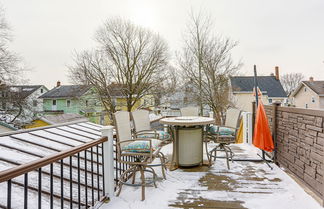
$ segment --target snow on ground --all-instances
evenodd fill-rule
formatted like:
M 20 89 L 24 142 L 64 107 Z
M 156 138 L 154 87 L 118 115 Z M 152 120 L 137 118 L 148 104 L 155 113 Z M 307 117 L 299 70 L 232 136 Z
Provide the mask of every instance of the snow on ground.
M 206 167 L 202 167 L 197 169 L 179 169 L 167 172 L 167 180 L 158 179 L 157 188 L 151 187 L 146 187 L 146 197 L 145 201 L 141 201 L 141 191 L 140 187 L 134 187 L 124 186 L 119 197 L 113 197 L 111 201 L 100 208 L 105 209 L 112 209 L 127 208 L 131 209 L 172 208 L 176 207 L 181 208 L 204 208 L 219 205 L 223 208 L 231 207 L 236 208 L 267 209 L 318 209 L 322 208 L 318 203 L 301 188 L 298 184 L 276 165 L 272 164 L 273 171 L 264 163 L 237 161 L 230 163 L 231 169 L 227 170 L 224 159 L 217 159 L 216 163 L 210 168 Z M 237 158 L 249 158 L 257 159 L 258 150 L 250 145 L 244 144 L 232 146 Z M 163 148 L 163 152 L 168 155 L 172 152 L 172 144 Z M 161 171 L 156 167 L 157 174 L 161 177 Z

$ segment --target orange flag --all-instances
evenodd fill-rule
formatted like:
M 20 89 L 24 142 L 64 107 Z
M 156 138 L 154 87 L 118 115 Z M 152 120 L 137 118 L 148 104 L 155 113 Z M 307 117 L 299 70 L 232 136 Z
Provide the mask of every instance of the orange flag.
M 272 137 L 269 126 L 267 117 L 265 112 L 264 107 L 261 101 L 259 99 L 258 109 L 257 109 L 255 125 L 253 141 L 254 146 L 266 151 L 271 152 L 274 150 L 274 146 Z

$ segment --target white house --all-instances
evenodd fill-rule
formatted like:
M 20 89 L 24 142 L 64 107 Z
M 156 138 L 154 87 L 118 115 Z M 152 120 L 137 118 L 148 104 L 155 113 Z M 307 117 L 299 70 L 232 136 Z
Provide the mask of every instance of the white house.
M 314 81 L 313 77 L 310 77 L 309 81 L 302 81 L 296 89 L 291 95 L 291 100 L 292 104 L 296 107 L 303 108 L 320 109 L 324 109 L 324 81 Z
M 22 123 L 29 120 L 32 120 L 34 116 L 38 113 L 43 111 L 43 100 L 38 98 L 43 94 L 49 90 L 43 85 L 9 85 L 7 86 L 2 86 L 0 93 L 1 102 L 0 103 L 0 112 L 6 113 L 6 119 L 0 119 L 3 121 L 9 121 L 15 116 L 20 107 L 24 111 L 20 114 L 19 119 Z
M 254 85 L 254 76 L 234 76 L 230 78 L 231 88 L 231 92 L 234 104 L 238 108 L 244 111 L 251 112 L 252 110 L 252 102 L 255 101 L 255 97 L 253 93 Z M 275 69 L 275 75 L 265 76 L 257 76 L 258 86 L 262 93 L 262 98 L 261 96 L 262 103 L 266 105 L 271 104 L 278 101 L 283 104 L 287 103 L 287 95 L 282 86 L 279 79 L 279 69 L 277 66 Z

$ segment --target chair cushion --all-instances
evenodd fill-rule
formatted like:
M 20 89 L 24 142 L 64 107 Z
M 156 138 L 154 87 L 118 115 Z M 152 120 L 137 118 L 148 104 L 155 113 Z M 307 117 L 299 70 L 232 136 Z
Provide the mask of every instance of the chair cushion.
M 157 130 L 158 138 L 160 140 L 166 140 L 170 138 L 170 134 L 167 132 L 161 130 Z M 137 135 L 137 138 L 155 138 L 156 136 L 155 137 L 155 132 L 153 131 L 151 132 L 149 132 L 143 133 L 139 135 Z
M 146 153 L 150 152 L 150 141 L 146 141 L 136 140 L 138 141 L 134 141 L 122 147 L 122 151 L 129 152 L 142 153 Z M 160 141 L 156 139 L 151 139 L 152 145 L 152 147 L 153 151 L 157 150 L 157 149 L 160 145 L 161 141 Z
M 210 126 L 208 131 L 212 134 L 225 135 L 230 135 L 234 136 L 235 132 L 235 130 L 227 127 L 221 127 L 214 125 L 212 126 Z

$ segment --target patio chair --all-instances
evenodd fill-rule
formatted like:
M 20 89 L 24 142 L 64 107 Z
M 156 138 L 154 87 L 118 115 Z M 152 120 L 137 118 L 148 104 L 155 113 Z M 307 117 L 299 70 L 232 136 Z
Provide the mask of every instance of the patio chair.
M 181 115 L 182 116 L 199 116 L 199 111 L 198 107 L 195 107 L 191 106 L 189 107 L 184 107 L 180 109 Z
M 215 125 L 209 126 L 206 135 L 206 149 L 207 151 L 207 146 L 208 140 L 211 140 L 218 144 L 217 146 L 207 153 L 209 162 L 210 165 L 213 158 L 215 162 L 217 158 L 222 158 L 224 157 L 217 156 L 217 151 L 220 151 L 225 152 L 225 157 L 227 162 L 227 166 L 229 170 L 230 169 L 229 162 L 231 159 L 233 163 L 233 158 L 234 154 L 231 149 L 228 145 L 232 143 L 235 143 L 236 136 L 239 128 L 241 111 L 237 109 L 233 108 L 229 108 L 226 113 L 226 117 L 225 124 L 224 126 L 217 126 Z
M 161 140 L 164 142 L 166 141 L 170 141 L 171 137 L 171 136 L 168 132 L 163 130 L 159 130 L 151 128 L 150 120 L 149 115 L 149 111 L 147 110 L 140 109 L 132 112 L 131 115 L 133 120 L 134 126 L 134 135 L 138 138 L 153 138 Z
M 155 180 L 157 176 L 154 170 L 150 165 L 155 159 L 160 157 L 159 153 L 161 148 L 161 141 L 156 139 L 146 138 L 137 139 L 132 137 L 130 122 L 130 113 L 125 111 L 121 111 L 114 113 L 114 120 L 116 128 L 117 142 L 116 140 L 117 156 L 117 162 L 129 165 L 130 167 L 122 173 L 119 179 L 117 187 L 117 196 L 119 196 L 123 185 L 134 186 L 142 186 L 142 200 L 146 199 L 145 198 L 145 186 L 153 183 L 156 188 Z M 139 172 L 141 177 L 141 183 L 135 184 L 136 172 Z M 149 181 L 145 176 L 146 173 L 151 173 L 153 176 L 152 180 Z M 128 181 L 132 178 L 132 184 Z
M 149 111 L 147 110 L 140 109 L 132 112 L 131 114 L 134 126 L 134 137 L 138 139 L 147 138 L 152 138 L 161 140 L 161 145 L 165 145 L 171 141 L 171 136 L 168 132 L 161 130 L 152 129 L 150 124 Z M 159 151 L 159 158 L 162 160 L 160 164 L 150 165 L 153 166 L 162 166 L 162 173 L 165 180 L 166 178 L 165 172 L 166 168 L 166 159 L 163 153 Z

